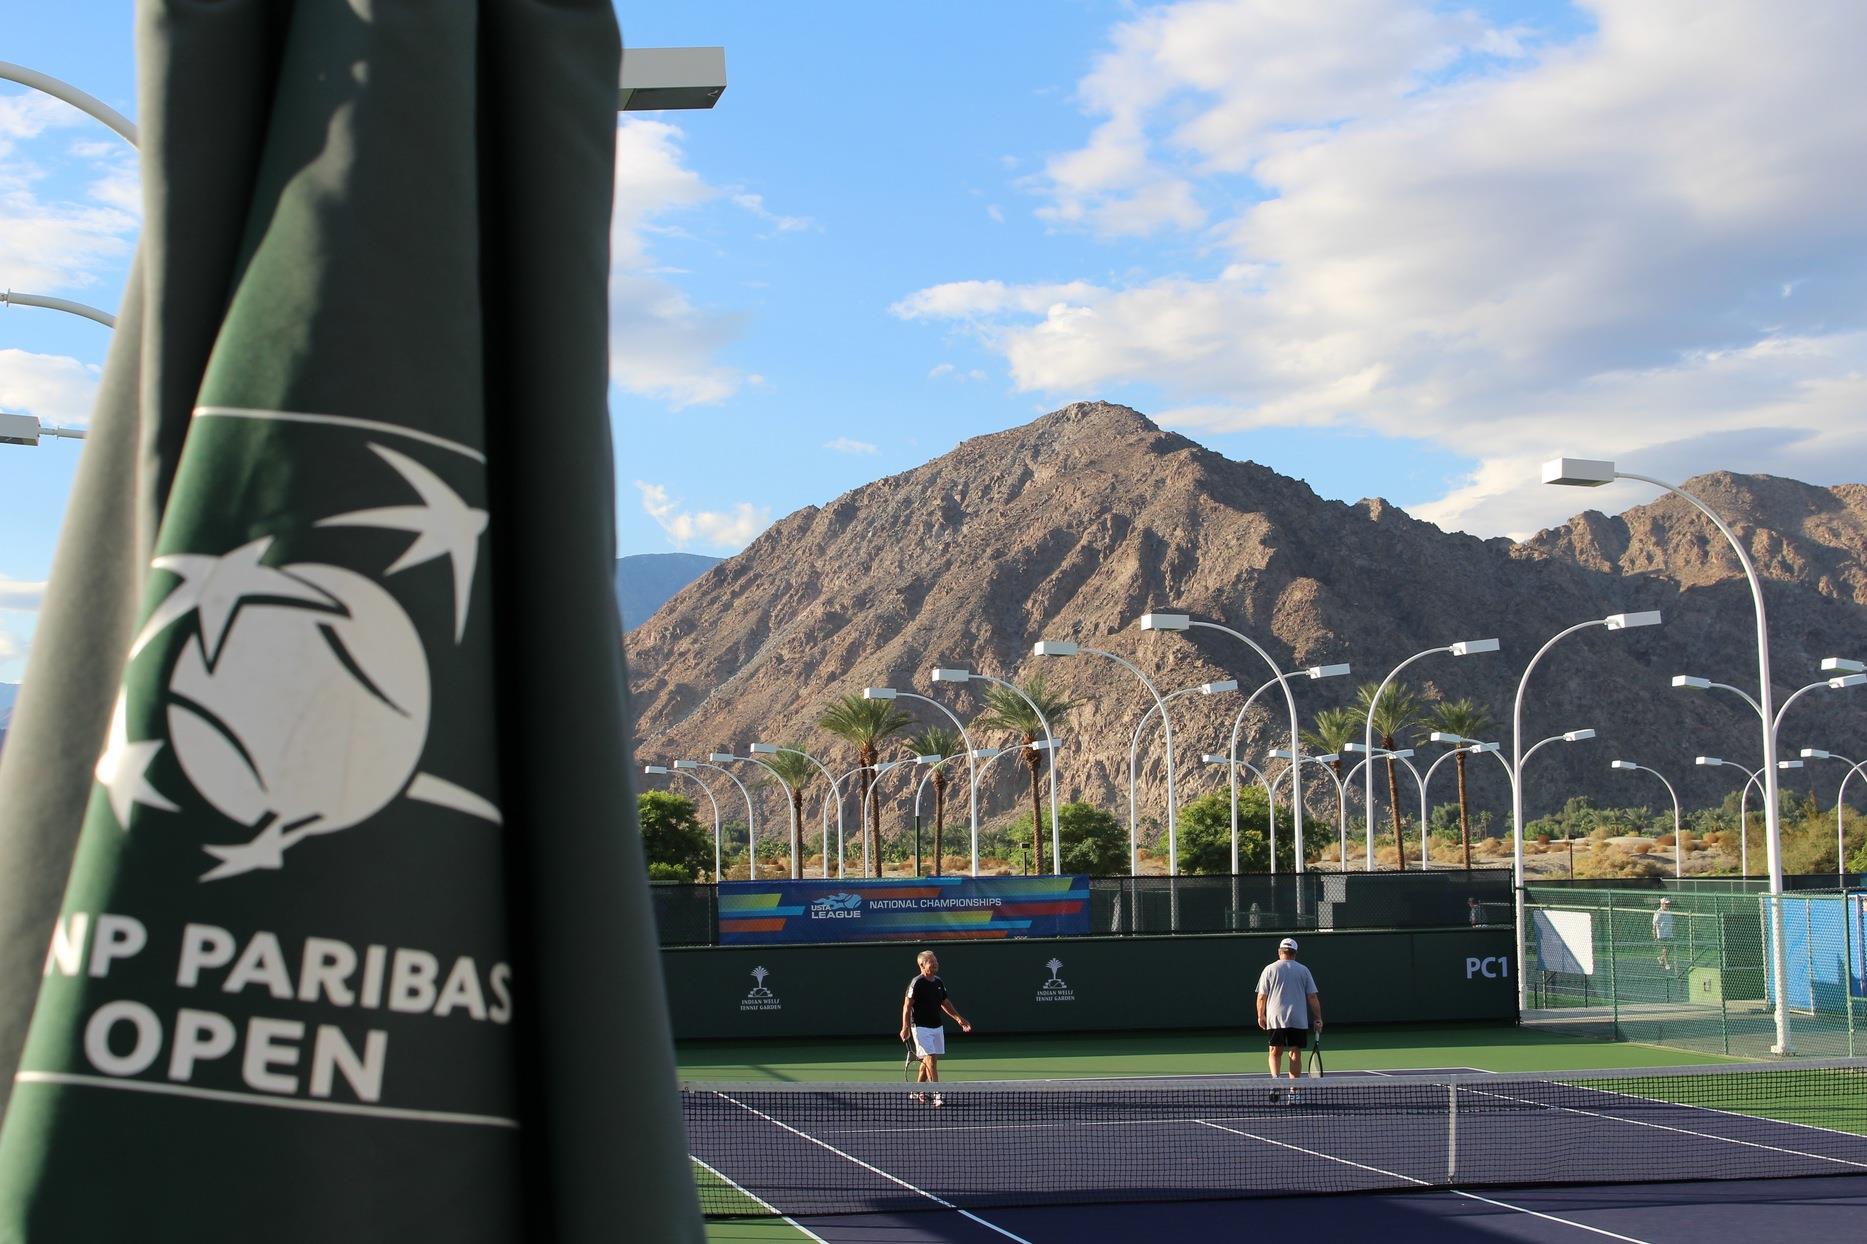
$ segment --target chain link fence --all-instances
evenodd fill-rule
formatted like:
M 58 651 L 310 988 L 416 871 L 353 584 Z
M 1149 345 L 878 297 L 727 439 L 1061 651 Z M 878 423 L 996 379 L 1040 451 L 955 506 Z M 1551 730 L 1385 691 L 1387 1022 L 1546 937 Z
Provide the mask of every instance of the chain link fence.
M 1532 885 L 1526 890 L 1526 1022 L 1595 1035 L 1710 1053 L 1767 1058 L 1774 1051 L 1777 988 L 1771 954 L 1770 894 L 1764 882 L 1727 880 L 1638 888 L 1580 884 Z M 1836 889 L 1831 878 L 1787 880 L 1782 898 L 1785 1000 L 1788 1004 L 1793 1052 L 1807 1057 L 1852 1057 L 1867 1050 L 1858 1030 L 1867 1018 L 1866 891 Z
M 1510 927 L 1513 918 L 1510 870 L 1491 869 L 1356 873 L 1312 872 L 1279 875 L 1090 877 L 1090 935 L 1147 936 L 1248 932 L 1353 931 L 1469 927 Z M 718 945 L 718 896 L 714 885 L 657 883 L 651 886 L 657 927 L 662 946 Z

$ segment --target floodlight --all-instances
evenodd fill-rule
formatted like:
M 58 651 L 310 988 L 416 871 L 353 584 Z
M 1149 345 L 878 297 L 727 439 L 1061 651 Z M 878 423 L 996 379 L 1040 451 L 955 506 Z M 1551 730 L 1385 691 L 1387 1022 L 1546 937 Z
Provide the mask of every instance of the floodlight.
M 1546 484 L 1586 487 L 1596 487 L 1613 482 L 1616 476 L 1614 462 L 1606 460 L 1594 460 L 1564 457 L 1546 461 L 1542 468 L 1542 482 Z

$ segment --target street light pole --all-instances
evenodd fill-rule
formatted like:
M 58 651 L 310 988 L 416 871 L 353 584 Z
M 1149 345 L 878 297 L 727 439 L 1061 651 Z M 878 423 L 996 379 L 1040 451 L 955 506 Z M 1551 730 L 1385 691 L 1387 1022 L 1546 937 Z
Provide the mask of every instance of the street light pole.
M 700 787 L 707 796 L 712 807 L 714 826 L 714 880 L 715 884 L 722 880 L 721 869 L 722 852 L 721 845 L 722 823 L 718 803 L 707 784 L 693 773 L 682 772 L 677 775 L 686 777 Z M 664 765 L 644 765 L 645 774 L 670 775 L 674 772 Z
M 1048 764 L 1050 815 L 1053 852 L 1053 872 L 1061 875 L 1060 830 L 1057 809 L 1057 794 L 1055 773 L 1057 744 L 1047 718 L 1033 699 L 1021 688 L 1006 679 L 961 668 L 940 667 L 931 670 L 930 681 L 964 683 L 976 678 L 1004 688 L 1014 694 L 1030 708 L 1044 730 Z M 976 832 L 973 839 L 972 873 L 976 876 L 978 867 L 978 843 Z
M 1300 770 L 1300 763 L 1312 763 L 1318 765 L 1334 781 L 1338 796 L 1338 846 L 1340 871 L 1346 872 L 1346 827 L 1345 782 L 1332 766 L 1340 757 L 1335 753 L 1307 756 L 1284 749 L 1272 749 L 1270 757 L 1286 759 L 1290 764 L 1284 776 L 1291 777 L 1293 807 L 1303 801 Z M 1299 837 L 1297 842 L 1298 872 L 1302 872 L 1303 843 Z M 1293 811 L 1293 825 L 1296 818 Z
M 1381 704 L 1385 691 L 1402 670 L 1416 661 L 1428 656 L 1443 653 L 1458 657 L 1500 651 L 1500 642 L 1495 637 L 1480 640 L 1464 641 L 1425 650 L 1411 656 L 1392 669 L 1379 685 L 1370 701 L 1365 721 L 1364 748 L 1371 753 L 1374 749 L 1373 716 Z M 1364 803 L 1366 823 L 1365 871 L 1374 871 L 1374 773 L 1371 765 L 1366 772 Z
M 1420 806 L 1421 868 L 1425 872 L 1426 838 L 1426 821 L 1425 782 L 1419 771 L 1408 758 L 1415 754 L 1412 748 L 1393 749 L 1377 748 L 1355 766 L 1370 765 L 1374 759 L 1397 759 L 1415 777 Z M 1363 750 L 1363 745 L 1351 742 L 1344 745 L 1347 751 L 1358 752 Z M 1397 850 L 1404 854 L 1404 850 L 1397 836 Z
M 1698 497 L 1677 486 L 1646 475 L 1617 471 L 1612 461 L 1560 458 L 1544 463 L 1542 477 L 1545 484 L 1596 487 L 1621 479 L 1638 480 L 1680 497 L 1700 512 L 1726 538 L 1746 577 L 1752 595 L 1759 679 L 1757 703 L 1762 723 L 1766 836 L 1771 916 L 1772 956 L 1778 982 L 1784 979 L 1786 968 L 1782 903 L 1782 874 L 1776 743 L 1768 623 L 1761 581 L 1749 554 L 1728 524 Z M 1794 1054 L 1786 992 L 1779 989 L 1775 1009 L 1776 1042 L 1771 1052 L 1785 1056 Z
M 1675 831 L 1675 877 L 1679 878 L 1683 876 L 1682 821 L 1680 803 L 1673 785 L 1658 770 L 1632 762 L 1618 759 L 1611 762 L 1611 769 L 1634 771 L 1643 771 L 1651 773 L 1665 785 L 1673 804 Z
M 1819 749 L 1805 748 L 1800 750 L 1800 756 L 1805 759 L 1830 759 L 1839 760 L 1851 767 L 1843 777 L 1836 800 L 1837 860 L 1837 872 L 1838 886 L 1845 889 L 1845 848 L 1844 797 L 1847 784 L 1861 765 L 1835 753 Z
M 1352 666 L 1344 663 L 1308 667 L 1286 674 L 1278 674 L 1258 687 L 1248 696 L 1235 715 L 1228 748 L 1228 762 L 1232 765 L 1231 794 L 1232 867 L 1235 875 L 1238 869 L 1238 817 L 1236 772 L 1238 744 L 1245 715 L 1261 693 L 1274 686 L 1300 676 L 1313 680 L 1349 675 Z M 1304 852 L 1300 829 L 1296 828 L 1295 858 L 1294 865 L 1297 872 L 1304 871 L 1303 856 Z M 1276 875 L 1276 865 L 1273 834 L 1273 845 L 1270 858 L 1270 873 Z M 1267 796 L 1272 800 L 1274 818 L 1274 795 L 1267 783 Z M 1300 827 L 1300 819 L 1294 825 Z
M 790 816 L 791 843 L 801 845 L 797 815 L 797 804 L 789 797 L 790 786 L 772 765 L 752 756 L 738 756 L 730 752 L 708 753 L 708 760 L 715 763 L 742 762 L 753 763 L 767 772 L 786 794 L 785 800 Z M 790 853 L 790 873 L 792 879 L 799 879 L 801 875 L 800 846 L 794 846 Z M 824 869 L 827 876 L 827 831 L 826 827 Z
M 756 839 L 753 803 L 745 786 L 731 773 L 715 764 L 676 759 L 673 764 L 674 769 L 681 770 L 706 768 L 722 774 L 738 788 L 745 802 L 748 815 L 748 880 L 756 880 Z
M 1192 619 L 1189 614 L 1152 612 L 1141 617 L 1139 624 L 1141 630 L 1186 631 L 1194 627 L 1219 631 L 1245 644 L 1263 660 L 1274 676 L 1274 681 L 1283 691 L 1288 712 L 1290 732 L 1289 747 L 1292 754 L 1299 754 L 1301 729 L 1293 693 L 1283 671 L 1263 647 L 1241 632 L 1225 625 Z M 1298 845 L 1295 868 L 1299 874 L 1305 870 L 1303 844 L 1303 800 L 1299 797 L 1292 802 L 1293 831 Z M 1300 795 L 1300 790 L 1293 788 L 1293 793 Z
M 865 699 L 912 699 L 932 706 L 948 717 L 960 735 L 968 759 L 969 779 L 969 817 L 974 859 L 973 872 L 976 876 L 978 822 L 976 766 L 973 759 L 974 746 L 968 731 L 957 715 L 940 702 L 914 692 L 885 687 L 865 688 L 863 695 Z
M 843 878 L 844 867 L 843 856 L 844 821 L 840 790 L 835 779 L 824 765 L 813 756 L 800 749 L 764 743 L 755 742 L 748 745 L 748 752 L 754 755 L 793 754 L 803 757 L 819 770 L 831 787 L 831 798 L 835 801 L 837 822 L 837 876 L 839 880 Z M 822 871 L 824 876 L 828 876 L 827 822 L 825 828 L 825 857 Z
M 1132 734 L 1128 768 L 1129 784 L 1131 859 L 1131 876 L 1134 870 L 1137 818 L 1137 766 L 1139 741 L 1147 723 L 1158 710 L 1165 716 L 1165 705 L 1182 696 L 1196 692 L 1208 695 L 1219 694 L 1236 690 L 1238 685 L 1235 679 L 1201 684 L 1167 693 L 1160 705 L 1150 706 L 1136 725 Z M 1234 841 L 1233 872 L 1236 873 L 1236 841 L 1234 812 Z
M 1166 753 L 1167 826 L 1169 850 L 1169 876 L 1177 876 L 1177 806 L 1175 792 L 1174 746 L 1171 720 L 1165 708 L 1165 701 L 1156 687 L 1133 663 L 1111 652 L 1083 646 L 1072 641 L 1038 641 L 1032 650 L 1036 656 L 1074 656 L 1080 654 L 1100 656 L 1119 664 L 1138 678 L 1154 700 L 1162 715 Z M 1132 861 L 1138 858 L 1134 836 L 1134 828 L 1131 822 L 1131 874 L 1133 869 Z
M 0 62 L 0 80 L 12 81 L 56 98 L 77 108 L 114 131 L 134 148 L 138 146 L 138 131 L 136 125 L 121 114 L 93 96 L 66 82 L 35 70 L 12 63 Z

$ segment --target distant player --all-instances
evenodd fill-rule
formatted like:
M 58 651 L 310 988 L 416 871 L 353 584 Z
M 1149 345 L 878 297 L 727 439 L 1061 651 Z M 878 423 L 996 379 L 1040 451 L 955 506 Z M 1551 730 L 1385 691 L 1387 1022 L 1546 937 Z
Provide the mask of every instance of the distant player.
M 917 956 L 918 974 L 908 983 L 901 1014 L 901 1040 L 912 1039 L 920 1064 L 916 1082 L 938 1082 L 938 1058 L 944 1054 L 943 1014 L 952 1017 L 964 1033 L 971 1033 L 972 1027 L 951 1004 L 946 986 L 937 974 L 939 963 L 933 952 L 924 949 Z M 938 1092 L 932 1095 L 931 1104 L 937 1107 L 944 1104 Z M 928 1101 L 924 1094 L 915 1094 L 916 1100 Z
M 1663 969 L 1669 969 L 1669 952 L 1675 932 L 1675 917 L 1670 907 L 1670 898 L 1662 898 L 1652 920 L 1652 931 L 1658 950 L 1658 964 Z
M 1256 989 L 1257 1025 L 1267 1032 L 1269 1043 L 1269 1072 L 1274 1081 L 1278 1076 L 1281 1053 L 1288 1049 L 1288 1077 L 1295 1080 L 1300 1074 L 1302 1053 L 1312 1028 L 1319 1034 L 1323 1027 L 1322 1009 L 1315 981 L 1308 968 L 1297 961 L 1298 942 L 1288 936 L 1280 941 L 1277 960 L 1263 968 Z

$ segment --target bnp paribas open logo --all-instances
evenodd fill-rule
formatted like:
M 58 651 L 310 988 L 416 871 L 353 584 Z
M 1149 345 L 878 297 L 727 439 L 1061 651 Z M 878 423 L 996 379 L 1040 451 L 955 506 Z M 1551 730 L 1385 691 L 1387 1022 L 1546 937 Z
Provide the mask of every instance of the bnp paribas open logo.
M 263 534 L 226 551 L 169 553 L 152 561 L 170 582 L 131 645 L 129 686 L 159 685 L 160 710 L 130 713 L 120 694 L 108 742 L 95 770 L 117 824 L 126 831 L 141 819 L 139 809 L 178 813 L 180 804 L 155 786 L 149 768 L 166 747 L 198 797 L 249 835 L 243 842 L 202 844 L 211 860 L 199 878 L 207 882 L 285 866 L 287 853 L 312 839 L 349 830 L 404 799 L 439 805 L 497 825 L 501 814 L 488 798 L 422 769 L 433 717 L 432 665 L 422 635 L 390 585 L 404 571 L 444 558 L 452 571 L 454 644 L 465 635 L 479 543 L 489 520 L 428 467 L 408 454 L 371 440 L 369 459 L 345 465 L 348 473 L 371 470 L 381 478 L 383 505 L 332 513 L 313 522 L 320 529 L 375 529 L 410 534 L 400 554 L 374 574 L 293 556 L 277 537 Z M 167 668 L 140 672 L 135 663 L 147 652 Z

